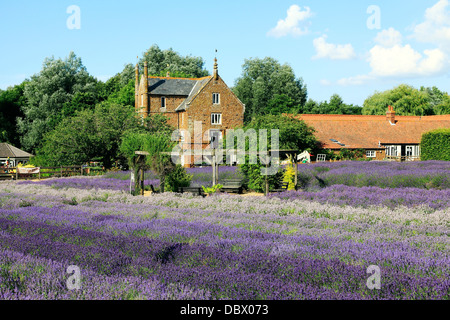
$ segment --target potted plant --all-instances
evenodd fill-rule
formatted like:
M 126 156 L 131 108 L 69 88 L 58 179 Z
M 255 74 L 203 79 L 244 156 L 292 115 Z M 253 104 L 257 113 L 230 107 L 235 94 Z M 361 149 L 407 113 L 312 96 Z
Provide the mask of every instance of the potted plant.
M 220 184 L 218 184 L 211 187 L 208 187 L 202 186 L 203 190 L 206 195 L 206 196 L 210 196 L 210 195 L 219 191 L 222 187 L 222 185 Z

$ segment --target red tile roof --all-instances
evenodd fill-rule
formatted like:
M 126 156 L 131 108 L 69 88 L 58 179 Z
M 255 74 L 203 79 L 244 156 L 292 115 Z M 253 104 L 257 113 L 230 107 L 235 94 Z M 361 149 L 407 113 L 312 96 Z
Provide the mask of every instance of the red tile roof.
M 386 115 L 330 115 L 302 114 L 294 117 L 303 120 L 306 124 L 312 127 L 316 130 L 315 134 L 318 140 L 322 142 L 324 148 L 336 149 L 347 148 L 356 148 L 375 149 L 379 148 L 379 144 L 420 144 L 422 133 L 439 128 L 450 128 L 450 115 L 432 116 L 395 116 L 395 125 L 392 125 L 387 119 Z M 334 139 L 346 145 L 342 146 L 329 139 Z

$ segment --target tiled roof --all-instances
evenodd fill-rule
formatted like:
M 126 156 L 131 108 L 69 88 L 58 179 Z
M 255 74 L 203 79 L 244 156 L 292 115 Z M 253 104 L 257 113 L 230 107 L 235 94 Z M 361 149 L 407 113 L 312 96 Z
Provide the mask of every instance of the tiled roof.
M 29 157 L 33 156 L 33 155 L 17 148 L 9 144 L 5 143 L 0 143 L 0 158 L 8 158 L 6 157 L 15 158 L 20 158 Z
M 432 116 L 395 116 L 395 125 L 391 124 L 384 115 L 324 115 L 302 114 L 294 117 L 302 120 L 308 125 L 312 127 L 316 130 L 315 135 L 319 141 L 323 143 L 323 147 L 332 149 L 351 148 L 378 148 L 379 144 L 418 144 L 421 140 L 422 133 L 439 128 L 450 128 L 450 115 Z
M 181 78 L 159 77 L 149 77 L 148 80 L 149 90 L 149 94 L 153 95 L 180 96 L 186 96 L 186 99 L 177 107 L 175 111 L 182 111 L 186 109 L 186 105 L 190 103 L 207 82 L 213 77 L 211 76 L 200 78 Z

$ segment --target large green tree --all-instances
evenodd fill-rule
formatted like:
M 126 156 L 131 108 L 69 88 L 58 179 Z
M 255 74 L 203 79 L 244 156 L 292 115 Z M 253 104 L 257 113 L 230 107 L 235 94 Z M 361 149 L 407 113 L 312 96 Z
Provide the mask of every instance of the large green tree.
M 40 145 L 43 135 L 56 127 L 56 125 L 62 120 L 61 112 L 65 106 L 74 112 L 79 108 L 71 106 L 74 97 L 83 102 L 94 100 L 91 96 L 96 94 L 97 82 L 95 78 L 89 75 L 81 60 L 72 51 L 65 60 L 60 59 L 48 58 L 44 59 L 43 68 L 39 73 L 32 76 L 29 82 L 26 83 L 24 90 L 24 96 L 27 102 L 22 108 L 24 116 L 17 121 L 18 131 L 21 135 L 21 142 L 23 147 L 29 151 L 33 151 Z
M 429 104 L 432 109 L 433 109 L 433 113 L 437 115 L 450 114 L 450 97 L 448 93 L 440 90 L 436 87 L 435 86 L 431 87 L 425 87 L 421 86 L 420 91 L 425 93 L 428 95 L 429 99 Z
M 263 129 L 267 130 L 268 144 L 265 150 L 269 150 L 275 147 L 281 149 L 298 150 L 301 152 L 304 150 L 315 150 L 319 147 L 316 139 L 313 133 L 314 131 L 311 127 L 307 126 L 304 121 L 281 115 L 272 115 L 268 115 L 256 116 L 243 128 L 245 133 L 249 130 L 254 130 L 258 133 Z M 240 165 L 240 169 L 248 181 L 248 186 L 251 190 L 262 191 L 265 189 L 265 176 L 261 175 L 261 169 L 263 166 L 258 156 L 256 164 L 250 164 L 250 157 L 247 157 L 246 163 Z M 270 189 L 278 187 L 284 171 L 281 165 L 277 172 L 269 175 L 267 178 Z M 272 130 L 279 130 L 279 137 L 278 146 L 273 143 Z M 258 151 L 264 150 L 260 144 L 261 141 L 258 141 Z M 250 148 L 249 142 L 245 147 Z
M 276 60 L 270 57 L 263 58 L 265 59 L 254 58 L 246 59 L 242 67 L 243 70 L 241 76 L 236 81 L 233 90 L 240 100 L 246 105 L 244 117 L 244 120 L 247 124 L 254 116 L 274 113 L 276 114 L 294 108 L 298 108 L 306 103 L 307 95 L 307 90 L 301 78 L 296 78 L 293 69 L 287 64 L 282 65 Z M 282 106 L 278 111 L 277 104 L 281 103 Z
M 327 101 L 323 101 L 319 103 L 311 99 L 309 99 L 307 103 L 297 113 L 312 114 L 353 114 L 360 115 L 362 111 L 362 108 L 358 106 L 354 106 L 353 104 L 345 104 L 342 98 L 337 94 L 333 94 L 330 98 L 329 102 Z
M 4 91 L 0 91 L 0 142 L 7 142 L 12 144 L 17 147 L 20 147 L 20 138 L 17 134 L 16 129 L 16 117 L 22 117 L 23 115 L 21 108 L 25 103 L 25 99 L 23 93 L 26 82 L 25 81 L 22 83 L 8 88 Z
M 38 151 L 37 160 L 44 165 L 73 165 L 82 164 L 90 160 L 95 159 L 101 160 L 106 168 L 110 168 L 116 160 L 123 160 L 119 148 L 121 142 L 122 136 L 129 131 L 141 133 L 152 131 L 135 116 L 134 107 L 126 106 L 107 101 L 105 101 L 96 105 L 94 110 L 87 109 L 79 111 L 72 117 L 66 118 L 53 130 L 45 134 L 43 145 Z M 170 130 L 164 127 L 162 120 L 158 119 L 146 120 L 161 124 L 159 128 L 163 133 Z M 151 127 L 153 131 L 156 128 Z
M 204 67 L 204 58 L 187 55 L 189 56 L 182 56 L 171 48 L 165 50 L 161 50 L 158 45 L 154 44 L 145 52 L 139 62 L 140 73 L 142 74 L 145 60 L 148 64 L 148 72 L 149 76 L 166 76 L 166 74 L 169 70 L 171 76 L 175 77 L 192 78 L 196 78 L 208 76 L 209 72 Z
M 434 114 L 433 108 L 430 105 L 430 99 L 428 94 L 424 91 L 420 91 L 411 86 L 404 84 L 402 84 L 392 89 L 381 92 L 376 92 L 365 100 L 362 109 L 362 114 L 369 115 L 381 115 L 385 114 L 389 105 L 392 105 L 397 115 L 430 115 Z

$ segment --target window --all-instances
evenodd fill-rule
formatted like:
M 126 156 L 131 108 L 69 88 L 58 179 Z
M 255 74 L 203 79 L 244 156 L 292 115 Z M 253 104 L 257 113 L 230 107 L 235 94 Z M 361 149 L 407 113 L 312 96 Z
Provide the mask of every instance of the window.
M 223 114 L 217 113 L 212 113 L 211 116 L 211 124 L 220 125 L 221 123 L 221 115 Z
M 213 100 L 213 104 L 220 104 L 220 94 L 218 93 L 213 93 L 212 96 Z
M 366 157 L 369 158 L 375 158 L 376 156 L 376 151 L 374 150 L 366 150 Z
M 161 97 L 161 108 L 166 108 L 166 98 L 165 97 Z

